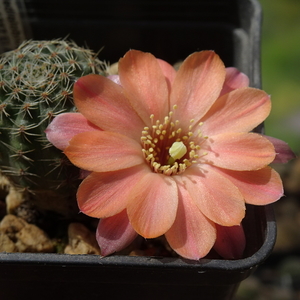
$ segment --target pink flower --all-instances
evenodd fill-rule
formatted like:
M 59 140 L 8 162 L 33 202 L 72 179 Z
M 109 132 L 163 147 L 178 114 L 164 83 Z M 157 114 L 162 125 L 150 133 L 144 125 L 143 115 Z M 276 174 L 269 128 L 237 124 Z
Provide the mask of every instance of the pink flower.
M 191 259 L 198 259 L 205 256 L 213 247 L 224 257 L 241 256 L 245 242 L 241 222 L 245 214 L 245 204 L 264 205 L 278 200 L 284 193 L 279 175 L 269 165 L 276 155 L 273 143 L 261 135 L 249 132 L 268 116 L 271 106 L 269 97 L 264 91 L 248 87 L 248 77 L 233 68 L 225 68 L 218 55 L 211 51 L 202 51 L 190 55 L 176 72 L 172 66 L 148 53 L 131 50 L 119 61 L 119 77 L 112 80 L 98 75 L 89 75 L 79 79 L 74 88 L 74 101 L 80 113 L 68 113 L 57 116 L 46 131 L 48 139 L 65 153 L 72 163 L 80 168 L 91 172 L 83 181 L 78 189 L 77 198 L 80 210 L 87 215 L 101 219 L 97 231 L 97 239 L 104 256 L 126 247 L 138 234 L 146 238 L 153 238 L 164 235 L 172 248 L 181 256 Z M 237 234 L 238 240 L 228 238 L 230 233 Z

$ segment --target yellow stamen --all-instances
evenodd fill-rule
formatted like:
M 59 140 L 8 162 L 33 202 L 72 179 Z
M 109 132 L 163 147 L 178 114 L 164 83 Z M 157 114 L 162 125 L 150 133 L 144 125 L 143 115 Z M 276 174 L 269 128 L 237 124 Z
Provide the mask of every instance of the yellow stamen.
M 201 130 L 197 130 L 195 125 L 202 126 L 202 122 L 195 124 L 195 120 L 191 118 L 189 126 L 185 127 L 182 127 L 179 120 L 173 119 L 174 115 L 173 111 L 170 111 L 167 116 L 161 120 L 155 120 L 153 113 L 150 117 L 151 125 L 143 128 L 141 139 L 142 149 L 145 159 L 149 164 L 154 172 L 169 176 L 181 174 L 182 173 L 193 164 L 199 163 L 203 156 L 207 155 L 207 152 L 203 151 L 205 147 L 204 144 L 208 137 L 207 136 L 203 136 Z M 177 110 L 177 105 L 173 105 L 173 110 Z

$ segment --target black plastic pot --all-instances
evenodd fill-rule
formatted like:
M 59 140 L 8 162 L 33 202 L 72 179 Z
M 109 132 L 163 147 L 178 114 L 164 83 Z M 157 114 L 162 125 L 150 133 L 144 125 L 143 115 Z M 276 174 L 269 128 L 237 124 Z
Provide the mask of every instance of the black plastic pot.
M 21 6 L 18 0 L 20 14 L 27 25 L 25 32 L 28 38 L 41 39 L 53 39 L 68 35 L 80 45 L 85 43 L 95 51 L 105 46 L 99 57 L 114 62 L 130 48 L 153 52 L 156 56 L 173 63 L 198 50 L 213 49 L 221 56 L 227 66 L 235 66 L 248 75 L 252 86 L 260 88 L 260 40 L 261 10 L 257 0 L 193 0 L 189 1 L 169 0 L 94 1 L 87 0 L 83 2 L 54 0 L 50 1 L 24 0 Z M 232 298 L 240 282 L 246 278 L 265 260 L 272 250 L 275 241 L 276 229 L 272 206 L 257 207 L 249 206 L 243 222 L 246 234 L 247 244 L 244 258 L 239 260 L 202 259 L 198 261 L 191 261 L 178 258 L 113 256 L 103 258 L 92 255 L 31 254 L 19 253 L 0 253 L 0 299 L 7 300 L 24 299 L 99 299 L 103 298 L 116 299 L 175 299 L 228 300 Z
M 247 215 L 244 221 L 244 225 L 247 241 L 247 245 L 244 259 L 236 260 L 202 259 L 198 261 L 194 261 L 177 258 L 151 257 L 113 256 L 102 258 L 95 255 L 34 254 L 14 253 L 0 253 L 0 287 L 1 299 L 6 300 L 25 299 L 73 299 L 156 299 L 177 299 L 228 300 L 232 298 L 241 281 L 248 277 L 266 258 L 270 253 L 274 245 L 276 233 L 276 225 L 274 219 L 272 206 L 260 207 L 251 207 L 247 208 Z

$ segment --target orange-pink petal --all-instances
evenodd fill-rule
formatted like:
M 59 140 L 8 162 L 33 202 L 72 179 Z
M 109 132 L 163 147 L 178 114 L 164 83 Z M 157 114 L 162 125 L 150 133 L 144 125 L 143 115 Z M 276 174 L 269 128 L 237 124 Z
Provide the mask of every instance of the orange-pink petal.
M 167 81 L 158 61 L 152 54 L 130 49 L 119 62 L 119 73 L 121 85 L 124 87 L 124 92 L 133 107 L 146 124 L 150 125 L 150 115 L 153 114 L 156 119 L 162 120 L 169 113 L 169 94 Z
M 121 250 L 128 246 L 138 236 L 130 224 L 127 215 L 126 210 L 123 211 L 116 215 L 108 218 L 102 219 L 99 222 L 96 233 L 96 238 L 101 250 L 101 255 L 106 256 L 113 253 Z
M 169 93 L 171 90 L 171 88 L 177 73 L 173 66 L 166 62 L 166 61 L 159 59 L 157 59 L 157 63 L 158 62 L 161 69 L 166 79 L 168 85 Z
M 160 174 L 152 173 L 148 173 L 140 179 L 139 183 L 135 187 L 133 192 L 131 195 L 131 199 L 128 204 L 127 211 L 129 218 L 131 224 L 137 233 L 146 238 L 154 238 L 164 234 L 172 225 L 175 219 L 176 213 L 177 211 L 178 197 L 177 189 L 175 181 L 171 177 Z
M 64 152 L 73 164 L 78 167 L 89 171 L 102 172 L 120 170 L 144 163 L 145 161 L 142 152 L 141 145 L 136 141 L 126 136 L 117 133 L 104 131 L 92 131 L 78 134 L 71 140 L 69 145 Z
M 199 166 L 191 167 L 185 171 L 183 181 L 195 204 L 207 218 L 218 224 L 225 226 L 231 226 L 240 224 L 245 215 L 245 203 L 242 195 L 236 186 L 228 179 L 216 171 L 214 167 L 208 165 L 204 166 Z
M 290 160 L 296 158 L 296 156 L 295 154 L 288 145 L 287 143 L 279 139 L 272 137 L 264 135 L 264 137 L 268 139 L 273 145 L 275 148 L 276 156 L 273 162 L 274 163 L 286 163 Z
M 139 165 L 134 167 L 122 170 L 112 172 L 92 173 L 80 184 L 77 194 L 77 200 L 80 210 L 87 215 L 97 218 L 106 218 L 116 214 L 126 208 L 132 191 L 141 178 L 145 173 L 150 172 L 148 165 Z
M 216 241 L 213 248 L 219 255 L 226 259 L 241 259 L 246 245 L 246 240 L 244 232 L 242 225 L 239 225 L 228 227 L 223 226 L 216 224 L 217 236 Z
M 238 187 L 244 198 L 246 203 L 257 205 L 266 205 L 275 202 L 283 196 L 283 188 L 281 179 L 279 174 L 275 170 L 270 167 L 266 167 L 259 170 L 253 171 L 236 171 L 221 169 L 216 168 L 216 170 L 229 179 L 232 183 Z
M 194 203 L 189 192 L 182 183 L 178 183 L 178 208 L 176 218 L 171 228 L 165 234 L 166 238 L 172 249 L 184 258 L 197 260 L 207 255 L 211 249 L 215 242 L 216 234 L 214 223 L 205 217 L 200 210 Z M 180 182 L 180 177 L 178 179 Z
M 76 135 L 83 132 L 96 130 L 100 130 L 99 128 L 87 120 L 82 114 L 78 113 L 62 113 L 55 117 L 45 131 L 48 140 L 58 149 L 63 150 L 69 145 L 69 141 Z
M 220 95 L 223 95 L 233 90 L 249 86 L 249 79 L 247 75 L 241 72 L 237 69 L 233 67 L 227 67 L 226 70 L 226 75 L 224 84 L 221 92 Z
M 187 57 L 180 67 L 175 78 L 172 88 L 170 99 L 171 108 L 174 104 L 178 106 L 174 114 L 174 120 L 178 119 L 182 122 L 185 122 L 188 127 L 191 118 L 197 121 L 207 112 L 219 95 L 223 85 L 225 77 L 225 67 L 219 56 L 212 51 L 203 51 L 194 53 Z
M 200 120 L 204 123 L 201 128 L 203 134 L 211 136 L 226 132 L 246 132 L 250 131 L 265 120 L 269 114 L 271 109 L 271 103 L 270 98 L 264 91 L 252 88 L 243 88 L 231 92 L 224 95 L 217 100 L 205 116 Z
M 274 161 L 275 153 L 273 144 L 261 135 L 253 133 L 225 133 L 213 136 L 212 136 L 207 139 L 207 143 L 203 147 L 208 154 L 202 158 L 203 162 L 227 169 L 243 171 L 250 170 L 256 170 L 262 168 Z
M 124 92 L 122 87 L 111 80 L 100 75 L 90 74 L 79 79 L 74 86 L 74 102 L 79 111 L 90 121 L 97 126 L 104 130 L 117 132 L 139 140 L 141 131 L 145 125 L 129 103 L 128 99 L 124 96 Z

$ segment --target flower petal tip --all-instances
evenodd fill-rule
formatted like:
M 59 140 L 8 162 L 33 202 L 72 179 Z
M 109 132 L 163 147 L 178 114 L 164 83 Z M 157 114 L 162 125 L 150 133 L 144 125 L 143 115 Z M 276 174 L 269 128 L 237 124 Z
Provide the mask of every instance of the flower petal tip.
M 276 155 L 273 161 L 273 163 L 287 163 L 288 161 L 293 159 L 297 157 L 296 155 L 292 150 L 287 143 L 279 139 L 272 137 L 269 136 L 265 136 L 273 145 L 275 149 Z
M 127 215 L 126 210 L 123 211 L 114 216 L 100 220 L 97 228 L 96 235 L 96 239 L 98 243 L 101 250 L 101 256 L 107 256 L 114 253 L 122 250 L 127 247 L 130 243 L 134 241 L 138 235 L 133 229 L 129 223 Z
M 242 225 L 238 225 L 229 227 L 221 226 L 216 224 L 217 234 L 217 238 L 213 248 L 217 253 L 225 259 L 242 259 L 246 244 L 246 240 L 244 232 Z

